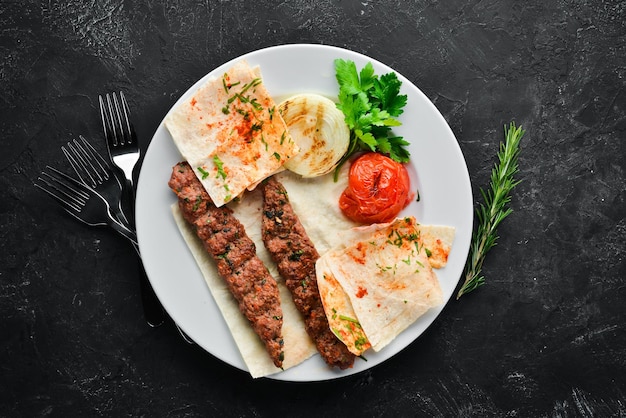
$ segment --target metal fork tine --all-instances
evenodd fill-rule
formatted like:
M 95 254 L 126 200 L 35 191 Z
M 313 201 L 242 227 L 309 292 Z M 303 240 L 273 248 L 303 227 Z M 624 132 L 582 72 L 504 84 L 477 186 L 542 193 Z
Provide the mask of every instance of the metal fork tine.
M 106 175 L 108 178 L 110 166 L 102 156 L 101 154 L 97 152 L 93 146 L 81 135 L 79 135 L 80 140 L 81 138 L 82 145 L 85 151 L 85 154 L 88 154 L 93 158 L 91 159 L 96 161 L 101 169 Z
M 122 106 L 123 114 L 124 115 L 123 120 L 126 130 L 125 135 L 127 143 L 132 143 L 133 137 L 132 132 L 133 128 L 130 122 L 130 109 L 126 100 L 124 93 L 120 90 L 120 98 Z
M 120 90 L 119 99 L 117 93 L 106 94 L 104 98 L 100 95 L 99 97 L 101 116 L 105 132 L 105 136 L 110 135 L 113 140 L 113 145 L 116 146 L 132 143 L 133 139 L 132 134 L 133 128 L 130 122 L 130 108 L 123 92 Z
M 107 104 L 109 102 L 108 98 L 108 94 L 104 97 L 107 97 L 107 103 L 105 101 L 102 95 L 99 95 L 99 100 L 102 123 L 106 140 L 109 141 L 109 139 L 113 134 L 113 129 L 112 122 L 110 116 L 110 112 L 107 111 L 108 107 Z
M 76 195 L 81 197 L 85 200 L 89 199 L 89 194 L 85 191 L 87 187 L 75 179 L 60 171 L 50 166 L 45 167 L 50 171 L 41 173 L 47 176 L 58 184 L 64 187 Z
M 118 145 L 123 145 L 124 143 L 123 127 L 120 113 L 120 109 L 116 93 L 111 93 L 112 101 L 113 106 L 111 114 L 112 114 L 114 119 L 116 128 L 119 128 L 119 137 L 116 137 Z
M 105 180 L 108 180 L 110 176 L 109 172 L 110 168 L 103 158 L 83 136 L 79 136 L 81 143 L 75 139 L 67 144 L 67 149 L 64 146 L 60 147 L 75 171 L 83 183 L 88 183 L 94 188 Z M 86 181 L 86 176 L 91 181 Z
M 42 186 L 41 184 L 35 183 L 34 185 L 55 199 L 66 211 L 70 211 L 79 212 L 82 207 L 82 202 L 76 199 L 73 195 L 71 196 L 54 184 L 51 183 L 46 179 L 42 177 L 38 177 L 38 180 L 46 186 Z M 63 197 L 56 193 L 55 191 L 63 195 Z M 46 175 L 48 173 L 42 173 L 42 175 Z
M 68 142 L 67 147 L 62 145 L 61 149 L 79 178 L 83 183 L 88 184 L 92 187 L 95 187 L 96 183 L 96 180 L 89 170 L 87 168 L 86 163 L 84 159 L 78 152 L 71 142 Z
M 35 183 L 34 185 L 41 190 L 45 192 L 60 204 L 61 208 L 67 213 L 76 219 L 85 223 L 87 223 L 81 216 L 83 206 L 76 205 L 75 203 L 68 201 L 64 198 L 56 194 L 51 190 L 39 184 Z M 48 182 L 44 179 L 40 177 L 39 180 L 45 184 L 49 187 L 56 189 L 56 187 Z M 68 195 L 66 193 L 62 192 L 63 194 Z
M 40 185 L 36 184 L 35 185 L 63 204 L 66 210 L 70 209 L 79 213 L 89 197 L 84 191 L 68 183 L 67 179 L 74 180 L 48 165 L 46 167 L 49 171 L 43 171 L 38 179 L 48 187 L 46 188 Z
M 98 178 L 98 182 L 108 179 L 109 175 L 107 170 L 98 160 L 91 151 L 82 146 L 75 138 L 74 140 L 74 146 L 78 151 L 82 161 L 87 165 Z M 85 139 L 81 136 L 83 143 L 87 143 Z M 95 150 L 91 149 L 95 152 Z
M 123 126 L 121 122 L 121 118 L 120 113 L 119 106 L 116 95 L 112 95 L 106 94 L 110 115 L 111 115 L 113 130 L 113 134 L 115 141 L 115 145 L 124 145 L 123 130 Z
M 113 108 L 110 96 L 108 93 L 104 96 L 99 96 L 101 115 L 103 123 L 105 138 L 109 141 L 114 145 L 117 145 L 117 139 L 116 128 L 114 119 L 113 114 Z
M 67 212 L 79 220 L 91 226 L 109 225 L 113 229 L 136 245 L 136 234 L 133 230 L 122 224 L 114 218 L 109 205 L 104 197 L 85 184 L 47 165 L 46 168 L 38 179 L 41 184 L 34 185 L 44 191 L 53 198 L 58 201 Z

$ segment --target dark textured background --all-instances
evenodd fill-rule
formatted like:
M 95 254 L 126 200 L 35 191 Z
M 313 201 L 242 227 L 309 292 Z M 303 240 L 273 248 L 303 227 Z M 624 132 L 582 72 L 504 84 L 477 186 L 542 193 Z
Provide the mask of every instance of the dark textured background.
M 0 0 L 0 416 L 290 416 L 626 416 L 626 332 L 625 328 L 626 228 L 626 2 L 592 0 L 306 1 L 255 1 L 14 1 Z M 521 147 L 520 179 L 511 204 L 515 212 L 500 227 L 500 240 L 484 267 L 488 284 L 458 301 L 451 301 L 429 330 L 400 354 L 366 373 L 331 382 L 298 384 L 253 379 L 181 340 L 171 323 L 150 330 L 142 318 L 134 255 L 125 241 L 107 230 L 84 227 L 65 214 L 31 184 L 46 164 L 68 168 L 59 147 L 79 133 L 102 143 L 97 94 L 120 89 L 127 93 L 144 149 L 167 110 L 191 84 L 217 66 L 241 54 L 266 46 L 302 42 L 330 44 L 361 52 L 390 65 L 420 87 L 446 117 L 465 155 L 475 193 L 487 183 L 504 124 L 514 120 L 528 130 Z

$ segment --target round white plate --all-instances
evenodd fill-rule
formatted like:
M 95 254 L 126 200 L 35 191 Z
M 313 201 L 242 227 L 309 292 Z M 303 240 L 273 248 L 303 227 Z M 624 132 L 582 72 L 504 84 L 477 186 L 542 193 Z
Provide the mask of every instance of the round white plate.
M 241 370 L 247 369 L 202 276 L 173 219 L 170 207 L 177 199 L 167 184 L 173 167 L 181 158 L 162 122 L 154 135 L 146 154 L 139 177 L 136 207 L 136 219 L 138 239 L 146 271 L 157 295 L 170 316 L 197 344 L 216 357 Z M 400 119 L 403 125 L 394 129 L 394 133 L 402 136 L 410 142 L 411 162 L 410 170 L 413 187 L 419 190 L 420 200 L 410 204 L 402 215 L 414 215 L 422 224 L 442 224 L 456 227 L 456 236 L 447 267 L 437 271 L 446 302 L 451 298 L 461 276 L 471 240 L 473 213 L 471 186 L 465 160 L 454 135 L 443 117 L 425 95 L 407 79 L 398 73 L 398 78 L 403 82 L 401 92 L 408 95 L 408 103 Z M 175 106 L 190 96 L 210 77 L 219 76 L 237 60 L 246 59 L 252 66 L 260 65 L 264 83 L 269 91 L 277 100 L 299 92 L 314 92 L 335 98 L 338 93 L 333 61 L 338 57 L 355 61 L 358 70 L 371 61 L 378 76 L 393 69 L 364 55 L 340 48 L 321 45 L 296 44 L 273 47 L 252 52 L 222 65 L 209 73 L 184 93 Z M 379 353 L 366 352 L 367 361 L 357 359 L 353 368 L 343 371 L 329 369 L 318 355 L 291 369 L 275 374 L 270 378 L 289 381 L 317 381 L 338 378 L 366 370 L 390 358 L 411 343 L 425 331 L 443 309 L 444 305 L 428 312 Z

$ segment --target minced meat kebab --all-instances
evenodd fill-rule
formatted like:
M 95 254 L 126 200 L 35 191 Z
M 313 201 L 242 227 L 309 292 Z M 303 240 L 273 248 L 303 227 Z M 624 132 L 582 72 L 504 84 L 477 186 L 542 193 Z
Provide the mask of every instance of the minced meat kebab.
M 353 366 L 355 356 L 347 348 L 334 334 L 329 326 L 318 290 L 315 265 L 319 255 L 290 204 L 286 191 L 280 182 L 272 176 L 263 182 L 263 200 L 262 239 L 292 295 L 295 305 L 303 317 L 306 331 L 313 341 L 322 357 L 328 365 L 345 369 Z
M 274 364 L 280 368 L 284 357 L 282 331 L 283 318 L 277 283 L 257 255 L 254 242 L 248 237 L 243 226 L 233 214 L 232 210 L 224 206 L 217 208 L 187 162 L 181 162 L 174 166 L 168 185 L 178 195 L 178 203 L 185 219 L 192 226 L 203 245 L 215 262 L 219 274 L 226 282 L 230 291 L 238 302 L 239 308 L 251 324 L 256 334 L 261 338 Z

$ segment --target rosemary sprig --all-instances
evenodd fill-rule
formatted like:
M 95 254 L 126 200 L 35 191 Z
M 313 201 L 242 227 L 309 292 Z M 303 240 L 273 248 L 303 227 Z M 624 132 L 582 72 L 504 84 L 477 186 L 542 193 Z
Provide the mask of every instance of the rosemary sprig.
M 480 191 L 484 202 L 476 208 L 477 226 L 472 241 L 470 252 L 465 269 L 465 280 L 457 295 L 457 299 L 483 285 L 485 281 L 484 277 L 481 273 L 483 263 L 487 253 L 496 243 L 498 238 L 497 227 L 513 211 L 508 205 L 511 199 L 510 193 L 520 181 L 514 179 L 514 175 L 518 172 L 519 143 L 525 132 L 521 127 L 516 127 L 514 122 L 511 122 L 509 127 L 504 126 L 505 134 L 505 142 L 500 144 L 498 155 L 498 162 L 491 171 L 490 188 L 485 192 L 481 187 Z

